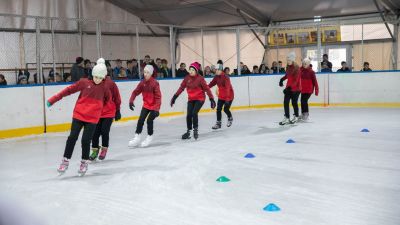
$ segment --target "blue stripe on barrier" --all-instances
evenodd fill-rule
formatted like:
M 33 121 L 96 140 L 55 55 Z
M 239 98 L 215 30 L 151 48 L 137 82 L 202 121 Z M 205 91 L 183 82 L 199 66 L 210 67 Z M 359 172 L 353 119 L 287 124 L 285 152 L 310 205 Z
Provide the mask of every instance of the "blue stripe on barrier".
M 3 85 L 5 86 L 1 85 L 0 88 L 26 88 L 30 87 L 43 86 L 43 84 L 28 84 L 24 85 Z

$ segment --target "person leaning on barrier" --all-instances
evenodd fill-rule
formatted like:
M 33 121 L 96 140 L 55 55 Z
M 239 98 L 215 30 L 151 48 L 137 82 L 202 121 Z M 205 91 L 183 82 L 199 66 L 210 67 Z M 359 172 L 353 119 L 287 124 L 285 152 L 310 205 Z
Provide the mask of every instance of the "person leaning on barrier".
M 4 86 L 7 85 L 7 82 L 4 75 L 2 74 L 0 74 L 0 86 Z
M 252 74 L 259 74 L 260 72 L 259 71 L 259 67 L 256 65 L 253 66 Z
M 179 68 L 180 69 L 176 70 L 176 77 L 185 77 L 188 73 L 188 71 L 186 69 L 186 65 L 185 63 L 181 63 Z
M 323 61 L 321 63 L 321 68 L 325 62 L 327 66 L 331 71 L 332 69 L 332 64 L 328 59 L 328 55 L 327 54 L 323 54 Z
M 369 67 L 369 65 L 370 67 L 369 62 L 364 62 L 363 67 L 364 68 L 360 71 L 371 71 L 373 70 Z
M 210 66 L 206 66 L 204 69 L 204 77 L 211 77 L 215 75 L 213 74 L 212 74 Z
M 119 77 L 123 77 L 125 72 L 125 68 L 122 67 L 122 60 L 118 59 L 116 61 L 116 66 L 113 70 L 113 74 L 112 78 L 114 79 L 118 79 Z
M 71 81 L 74 82 L 78 81 L 79 80 L 83 77 L 84 77 L 85 72 L 83 67 L 84 59 L 81 57 L 77 57 L 76 59 L 76 63 L 72 66 L 70 74 L 71 74 Z
M 262 74 L 268 74 L 269 73 L 269 69 L 265 64 L 261 64 L 259 67 L 259 73 Z
M 347 65 L 348 64 L 344 61 L 342 61 L 341 64 L 342 67 L 341 68 L 336 71 L 338 72 L 351 72 L 351 71 Z
M 328 63 L 324 61 L 323 63 L 322 61 L 322 67 L 321 72 L 332 72 L 331 67 L 330 69 Z
M 87 60 L 84 60 L 84 77 L 87 78 L 93 79 L 92 78 L 92 68 L 91 61 L 89 59 L 85 59 Z

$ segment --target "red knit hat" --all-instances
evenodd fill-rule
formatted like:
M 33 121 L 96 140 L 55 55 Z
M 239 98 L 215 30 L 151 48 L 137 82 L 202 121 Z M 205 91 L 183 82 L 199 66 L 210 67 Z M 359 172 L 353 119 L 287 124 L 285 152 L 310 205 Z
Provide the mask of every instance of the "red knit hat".
M 195 69 L 197 73 L 198 73 L 198 72 L 200 69 L 200 64 L 198 62 L 194 62 L 190 65 L 189 69 L 191 67 Z

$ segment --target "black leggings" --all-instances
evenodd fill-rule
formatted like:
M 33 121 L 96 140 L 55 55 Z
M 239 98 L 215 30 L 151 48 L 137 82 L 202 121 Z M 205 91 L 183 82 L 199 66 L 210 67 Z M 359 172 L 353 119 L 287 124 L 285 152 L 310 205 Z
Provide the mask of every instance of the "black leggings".
M 84 129 L 81 140 L 82 152 L 82 158 L 83 160 L 87 160 L 89 159 L 90 149 L 90 143 L 91 141 L 96 128 L 96 124 L 92 123 L 85 122 L 75 119 L 74 118 L 72 122 L 70 134 L 67 140 L 64 155 L 65 158 L 70 159 L 74 150 L 75 145 L 78 138 L 81 130 L 83 126 Z
M 187 128 L 188 130 L 192 130 L 192 128 L 197 129 L 198 129 L 198 113 L 204 103 L 204 101 L 195 100 L 193 101 L 189 101 L 187 105 L 187 115 L 186 119 L 187 123 Z
M 92 148 L 99 148 L 99 141 L 100 135 L 102 138 L 102 147 L 109 147 L 109 135 L 111 126 L 114 118 L 101 118 L 98 124 L 97 124 L 95 132 L 92 139 Z
M 156 111 L 151 110 L 144 108 L 142 108 L 141 113 L 137 124 L 136 133 L 140 135 L 143 129 L 144 123 L 147 116 L 147 127 L 148 135 L 153 135 L 153 122 L 157 116 L 155 115 Z
M 232 118 L 232 115 L 230 109 L 231 105 L 233 101 L 227 101 L 219 99 L 218 98 L 217 109 L 217 121 L 221 121 L 222 117 L 222 107 L 224 107 L 224 111 L 226 114 L 228 118 Z
M 311 95 L 312 94 L 306 94 L 302 93 L 301 96 L 301 110 L 302 114 L 304 113 L 308 113 L 309 111 L 308 101 Z
M 290 118 L 290 114 L 289 105 L 290 100 L 292 101 L 292 105 L 294 110 L 294 114 L 297 118 L 299 115 L 298 104 L 298 100 L 300 93 L 301 92 L 293 92 L 289 91 L 285 93 L 284 98 L 284 106 L 285 116 L 286 118 Z

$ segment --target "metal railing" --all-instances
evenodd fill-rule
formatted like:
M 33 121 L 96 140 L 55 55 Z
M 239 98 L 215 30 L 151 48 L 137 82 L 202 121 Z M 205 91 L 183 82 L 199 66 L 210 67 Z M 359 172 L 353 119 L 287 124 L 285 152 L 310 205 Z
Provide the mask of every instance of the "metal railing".
M 139 62 L 146 55 L 151 54 L 153 58 L 167 58 L 174 78 L 177 65 L 177 47 L 180 34 L 197 32 L 200 36 L 200 44 L 192 49 L 195 53 L 201 56 L 201 63 L 204 70 L 207 59 L 207 47 L 216 43 L 207 43 L 203 40 L 205 34 L 229 31 L 234 35 L 236 40 L 231 47 L 236 51 L 234 56 L 236 60 L 232 64 L 238 75 L 241 75 L 240 63 L 243 59 L 242 34 L 254 30 L 257 35 L 265 40 L 260 47 L 266 51 L 257 64 L 263 63 L 269 65 L 274 61 L 284 61 L 286 52 L 291 51 L 301 52 L 299 59 L 305 56 L 311 47 L 316 50 L 315 58 L 319 72 L 321 69 L 322 53 L 326 52 L 333 46 L 351 46 L 351 55 L 345 59 L 353 68 L 359 70 L 358 66 L 371 57 L 383 54 L 390 62 L 389 66 L 385 65 L 386 69 L 397 69 L 398 27 L 400 20 L 396 18 L 389 18 L 388 23 L 393 25 L 394 38 L 384 36 L 373 39 L 366 39 L 370 34 L 365 34 L 365 27 L 382 22 L 378 14 L 341 18 L 331 18 L 296 22 L 274 23 L 266 27 L 252 25 L 246 26 L 220 27 L 185 26 L 168 24 L 128 23 L 87 19 L 43 17 L 24 15 L 0 14 L 0 33 L 5 43 L 10 44 L 8 49 L 6 45 L 0 63 L 0 71 L 7 72 L 10 77 L 14 76 L 18 79 L 18 70 L 35 70 L 36 74 L 44 74 L 43 70 L 51 68 L 63 75 L 78 55 L 89 59 L 93 62 L 100 57 L 116 59 L 121 58 L 136 58 Z M 301 30 L 310 28 L 316 30 L 316 42 L 290 44 L 270 43 L 270 37 L 276 34 L 278 38 L 288 30 Z M 326 27 L 334 26 L 339 28 L 354 25 L 353 31 L 355 36 L 360 34 L 361 38 L 347 41 L 343 40 L 324 42 L 322 38 Z M 160 39 L 159 46 L 155 47 L 151 43 L 154 38 Z M 126 38 L 127 42 L 118 43 L 118 37 Z M 372 47 L 383 43 L 381 47 Z M 39 82 L 43 82 L 42 77 Z M 157 47 L 161 50 L 157 51 Z

